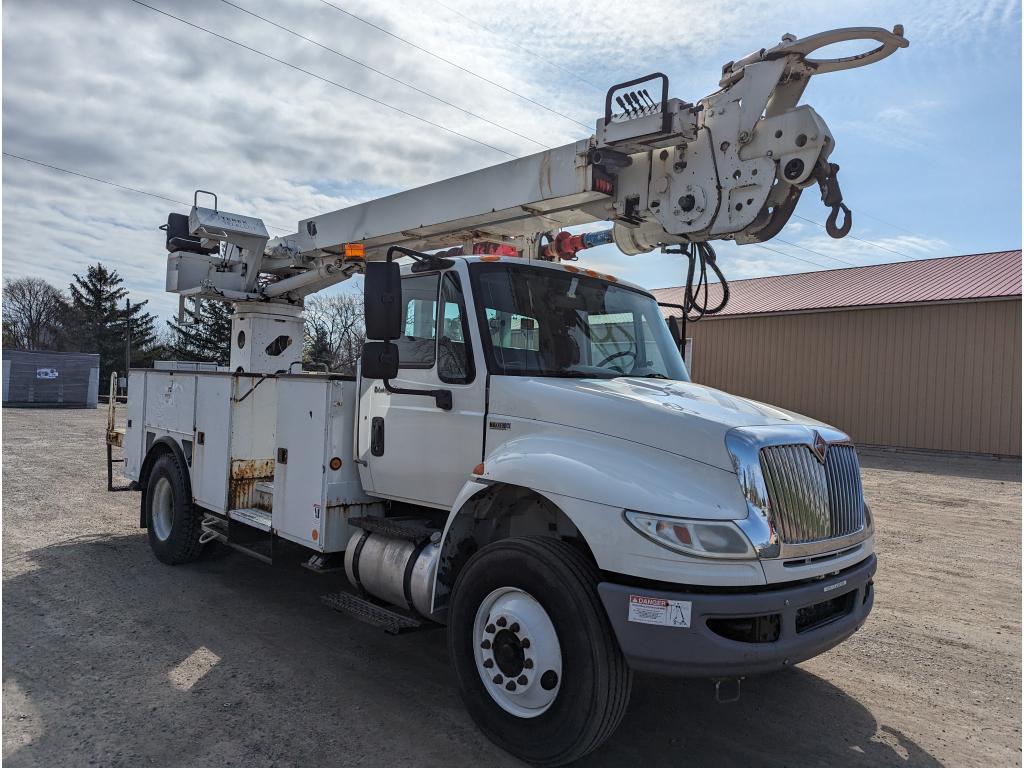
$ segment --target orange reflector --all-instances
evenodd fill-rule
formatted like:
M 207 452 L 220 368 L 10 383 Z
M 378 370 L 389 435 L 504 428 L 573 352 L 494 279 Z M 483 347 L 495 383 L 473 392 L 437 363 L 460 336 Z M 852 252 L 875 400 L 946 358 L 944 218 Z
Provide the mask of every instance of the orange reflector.
M 361 243 L 346 243 L 344 246 L 344 257 L 346 260 L 353 259 L 361 259 L 365 258 L 365 246 Z
M 318 538 L 318 531 L 314 529 L 311 534 L 313 542 L 314 540 L 315 542 Z
M 335 471 L 339 470 L 342 466 L 342 460 L 338 457 L 334 457 L 330 459 L 329 465 L 331 470 Z
M 492 262 L 501 260 L 501 255 L 488 254 L 490 255 L 484 255 L 480 257 L 480 260 L 486 262 Z
M 568 265 L 564 265 L 564 269 L 569 272 L 572 273 L 576 273 L 580 272 L 580 269 L 574 266 Z
M 585 272 L 588 276 L 597 278 L 600 277 L 600 273 L 590 269 L 585 270 Z
M 618 278 L 614 276 L 610 275 L 605 275 L 605 279 L 610 282 L 614 283 L 618 282 Z
M 472 474 L 477 475 L 483 475 L 485 471 L 484 463 L 480 463 L 472 470 Z

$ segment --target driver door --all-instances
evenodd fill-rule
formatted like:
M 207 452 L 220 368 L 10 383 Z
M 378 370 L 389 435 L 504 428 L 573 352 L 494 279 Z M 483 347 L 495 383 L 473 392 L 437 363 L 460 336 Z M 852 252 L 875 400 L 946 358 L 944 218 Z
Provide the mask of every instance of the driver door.
M 443 273 L 410 274 L 402 278 L 403 334 L 395 343 L 399 350 L 399 375 L 390 383 L 397 388 L 422 389 L 448 389 L 452 394 L 452 410 L 438 409 L 432 397 L 387 392 L 381 381 L 364 381 L 360 417 L 359 456 L 365 461 L 374 495 L 449 509 L 475 466 L 482 461 L 482 448 L 486 376 L 474 353 L 473 330 L 467 313 L 462 281 L 453 269 Z

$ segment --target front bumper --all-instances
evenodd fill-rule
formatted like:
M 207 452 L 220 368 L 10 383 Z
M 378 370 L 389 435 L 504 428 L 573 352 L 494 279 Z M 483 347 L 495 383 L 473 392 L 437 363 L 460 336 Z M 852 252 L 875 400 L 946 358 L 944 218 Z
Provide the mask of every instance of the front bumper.
M 878 563 L 874 554 L 865 560 L 830 577 L 794 586 L 749 593 L 719 593 L 662 591 L 607 582 L 599 583 L 598 590 L 622 650 L 632 669 L 688 677 L 735 677 L 782 669 L 822 653 L 848 638 L 864 623 L 872 607 L 874 595 L 872 580 Z M 736 638 L 748 624 L 757 625 L 748 642 L 723 636 L 722 631 Z

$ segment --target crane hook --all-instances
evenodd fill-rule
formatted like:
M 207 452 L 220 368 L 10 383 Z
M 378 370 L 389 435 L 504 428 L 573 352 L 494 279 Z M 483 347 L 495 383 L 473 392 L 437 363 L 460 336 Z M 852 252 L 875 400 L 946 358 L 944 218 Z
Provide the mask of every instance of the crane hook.
M 831 208 L 831 212 L 826 222 L 826 231 L 832 238 L 839 239 L 845 237 L 849 232 L 852 226 L 852 214 L 850 210 L 843 202 L 843 197 L 838 180 L 839 165 L 834 163 L 829 163 L 821 160 L 815 165 L 814 176 L 818 183 L 821 191 L 821 199 L 825 206 Z M 844 213 L 844 223 L 840 226 L 836 226 L 840 210 Z
M 825 228 L 827 233 L 833 238 L 840 239 L 846 236 L 849 232 L 852 226 L 852 212 L 845 204 L 841 202 L 833 206 L 830 214 L 827 219 Z M 844 221 L 842 225 L 837 227 L 836 223 L 841 208 L 844 214 Z

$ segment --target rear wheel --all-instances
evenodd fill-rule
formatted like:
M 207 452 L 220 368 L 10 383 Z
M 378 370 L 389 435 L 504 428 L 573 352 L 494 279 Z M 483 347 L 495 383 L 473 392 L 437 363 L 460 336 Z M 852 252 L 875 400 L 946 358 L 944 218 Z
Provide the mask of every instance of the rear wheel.
M 190 562 L 199 557 L 202 549 L 200 542 L 202 513 L 194 507 L 189 496 L 184 471 L 172 454 L 165 454 L 156 461 L 149 476 L 145 492 L 145 511 L 149 542 L 154 553 L 161 562 L 172 565 Z
M 579 759 L 601 745 L 618 726 L 628 703 L 632 678 L 597 594 L 598 570 L 579 551 L 558 539 L 531 537 L 502 540 L 483 548 L 468 561 L 454 586 L 448 628 L 448 647 L 464 703 L 476 723 L 491 740 L 513 754 L 536 765 L 557 766 Z

